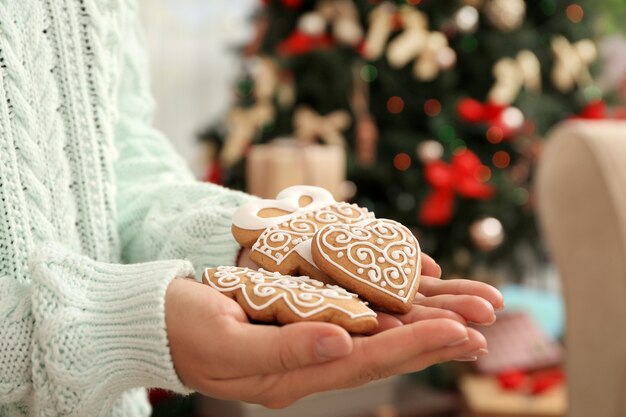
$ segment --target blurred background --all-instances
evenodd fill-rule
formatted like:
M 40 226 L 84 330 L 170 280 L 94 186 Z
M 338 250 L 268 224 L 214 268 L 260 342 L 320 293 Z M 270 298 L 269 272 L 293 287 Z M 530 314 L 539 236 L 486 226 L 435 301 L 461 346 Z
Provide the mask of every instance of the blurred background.
M 492 328 L 482 330 L 488 338 L 491 354 L 472 365 L 450 364 L 437 366 L 415 375 L 378 382 L 359 390 L 315 396 L 286 410 L 272 412 L 258 407 L 197 397 L 184 400 L 153 390 L 154 416 L 346 416 L 564 416 L 567 402 L 563 364 L 565 320 L 561 285 L 538 226 L 534 174 L 548 135 L 557 124 L 579 121 L 621 120 L 626 118 L 626 38 L 619 31 L 626 18 L 625 0 L 142 0 L 142 12 L 151 60 L 152 88 L 158 105 L 154 121 L 186 159 L 198 178 L 272 199 L 285 186 L 304 183 L 326 187 L 340 200 L 351 201 L 410 226 L 422 245 L 443 267 L 445 277 L 461 276 L 494 284 L 505 294 L 507 308 Z

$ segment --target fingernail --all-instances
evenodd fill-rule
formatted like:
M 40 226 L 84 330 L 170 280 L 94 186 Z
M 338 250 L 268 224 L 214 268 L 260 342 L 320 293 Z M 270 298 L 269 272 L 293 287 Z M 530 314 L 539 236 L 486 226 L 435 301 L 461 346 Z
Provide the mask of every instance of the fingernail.
M 476 356 L 466 356 L 468 357 L 463 357 L 455 359 L 455 361 L 462 362 L 470 362 L 477 361 L 478 357 Z
M 318 340 L 316 344 L 316 351 L 319 356 L 325 358 L 333 359 L 343 357 L 351 353 L 351 347 L 349 343 L 347 343 L 346 338 L 339 336 L 330 336 L 328 337 L 324 337 Z
M 447 347 L 454 347 L 459 346 L 465 343 L 465 342 L 469 341 L 469 336 L 468 338 L 467 336 L 463 338 L 455 341 L 447 345 Z
M 470 356 L 483 356 L 487 354 L 488 354 L 488 350 L 483 348 L 482 348 L 470 353 L 469 357 Z

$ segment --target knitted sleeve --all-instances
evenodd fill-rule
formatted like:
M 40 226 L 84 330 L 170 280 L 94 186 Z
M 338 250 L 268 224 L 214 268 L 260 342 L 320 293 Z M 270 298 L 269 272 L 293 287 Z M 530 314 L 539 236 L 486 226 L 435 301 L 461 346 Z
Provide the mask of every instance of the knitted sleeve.
M 252 197 L 243 193 L 234 191 L 215 185 L 196 181 L 183 160 L 177 154 L 165 137 L 150 126 L 153 104 L 149 89 L 147 59 L 136 17 L 133 10 L 126 24 L 124 42 L 123 69 L 118 101 L 119 119 L 115 132 L 118 159 L 115 167 L 117 180 L 119 229 L 125 261 L 139 262 L 148 260 L 182 258 L 189 259 L 199 272 L 207 266 L 234 264 L 239 247 L 231 235 L 230 227 L 234 210 Z

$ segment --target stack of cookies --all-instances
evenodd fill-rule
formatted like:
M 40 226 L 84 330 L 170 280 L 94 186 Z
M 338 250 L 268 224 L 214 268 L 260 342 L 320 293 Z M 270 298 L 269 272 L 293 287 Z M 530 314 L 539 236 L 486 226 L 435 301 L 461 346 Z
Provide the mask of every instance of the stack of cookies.
M 377 219 L 367 209 L 343 202 L 336 202 L 330 193 L 323 188 L 308 186 L 295 186 L 283 190 L 275 200 L 257 200 L 240 207 L 234 216 L 232 229 L 235 239 L 243 246 L 251 249 L 250 258 L 262 268 L 258 271 L 245 268 L 221 267 L 206 270 L 203 279 L 205 283 L 235 299 L 253 320 L 283 324 L 306 320 L 325 321 L 337 324 L 354 333 L 368 333 L 377 327 L 376 313 L 368 307 L 367 302 L 381 309 L 396 313 L 408 313 L 418 288 L 421 265 L 421 255 L 418 241 L 405 226 L 389 219 Z

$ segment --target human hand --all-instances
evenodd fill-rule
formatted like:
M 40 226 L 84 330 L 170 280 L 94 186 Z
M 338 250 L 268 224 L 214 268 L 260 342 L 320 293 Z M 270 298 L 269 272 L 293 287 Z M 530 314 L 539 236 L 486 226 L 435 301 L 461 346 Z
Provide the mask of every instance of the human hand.
M 459 358 L 472 358 L 483 353 L 486 343 L 481 334 L 447 318 L 423 320 L 415 316 L 407 324 L 367 337 L 352 337 L 343 329 L 333 324 L 317 322 L 304 322 L 281 326 L 249 324 L 244 312 L 236 302 L 207 286 L 191 280 L 174 279 L 168 288 L 165 301 L 166 321 L 171 353 L 177 373 L 185 385 L 207 395 L 224 399 L 233 399 L 262 404 L 269 407 L 284 407 L 309 394 L 329 390 L 357 386 L 373 380 L 397 374 L 419 371 L 433 364 Z

